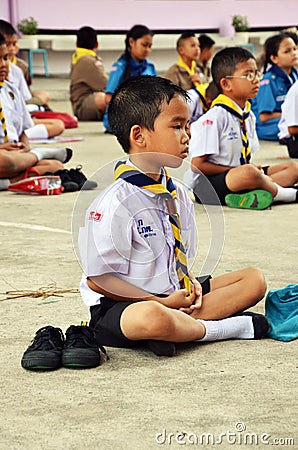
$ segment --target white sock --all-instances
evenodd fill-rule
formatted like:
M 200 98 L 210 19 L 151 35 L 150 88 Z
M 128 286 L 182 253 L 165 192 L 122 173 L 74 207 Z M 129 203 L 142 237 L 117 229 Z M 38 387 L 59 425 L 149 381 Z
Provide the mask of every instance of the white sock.
M 276 185 L 277 189 L 277 193 L 274 198 L 274 201 L 279 201 L 289 203 L 294 202 L 296 201 L 297 191 L 296 189 L 292 188 L 285 188 L 281 186 L 276 183 L 273 183 Z
M 45 159 L 53 159 L 61 161 L 63 163 L 65 163 L 69 161 L 72 155 L 72 150 L 67 148 L 55 148 L 39 147 L 38 147 L 30 149 L 31 153 L 35 154 L 37 157 L 39 161 Z
M 254 339 L 254 328 L 251 316 L 237 316 L 228 318 L 214 321 L 208 321 L 196 319 L 203 324 L 206 330 L 206 333 L 204 337 L 197 341 L 215 341 L 231 339 Z
M 32 127 L 25 130 L 25 134 L 26 134 L 29 140 L 36 139 L 47 139 L 48 137 L 48 132 L 46 126 L 43 124 L 37 124 Z

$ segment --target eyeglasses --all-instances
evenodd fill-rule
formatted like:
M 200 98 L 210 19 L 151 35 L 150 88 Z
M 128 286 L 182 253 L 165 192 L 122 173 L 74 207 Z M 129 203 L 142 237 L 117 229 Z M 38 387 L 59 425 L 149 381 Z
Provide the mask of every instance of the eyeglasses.
M 255 81 L 257 79 L 260 81 L 263 77 L 263 73 L 262 73 L 260 71 L 254 72 L 250 72 L 246 75 L 238 76 L 232 76 L 228 75 L 223 78 L 231 79 L 235 78 L 242 79 L 246 79 L 251 82 Z

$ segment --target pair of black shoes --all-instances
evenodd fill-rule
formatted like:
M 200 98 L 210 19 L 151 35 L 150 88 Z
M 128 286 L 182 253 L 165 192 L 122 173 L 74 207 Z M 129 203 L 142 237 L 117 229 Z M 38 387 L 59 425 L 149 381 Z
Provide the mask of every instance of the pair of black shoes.
M 20 363 L 24 369 L 33 370 L 53 370 L 61 367 L 74 368 L 90 368 L 99 366 L 101 361 L 101 355 L 92 330 L 87 326 L 79 326 L 71 325 L 66 331 L 65 338 L 61 329 L 49 325 L 42 328 L 37 331 L 32 343 L 25 352 Z M 100 347 L 102 351 L 106 354 L 105 348 Z
M 68 170 L 66 169 L 60 170 L 51 175 L 57 175 L 60 177 L 62 186 L 64 187 L 64 192 L 74 192 L 80 190 L 91 190 L 97 188 L 97 182 L 90 180 L 88 180 L 81 170 L 83 166 L 79 165 L 75 168 L 77 169 L 72 169 Z

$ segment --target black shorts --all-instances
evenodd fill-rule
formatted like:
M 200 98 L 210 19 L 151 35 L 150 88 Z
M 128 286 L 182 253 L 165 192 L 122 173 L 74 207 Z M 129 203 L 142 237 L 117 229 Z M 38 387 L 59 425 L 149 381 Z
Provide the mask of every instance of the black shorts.
M 226 195 L 233 193 L 228 187 L 226 183 L 226 176 L 230 169 L 212 176 L 200 176 L 197 186 L 193 189 L 196 201 L 199 203 L 210 205 L 226 205 L 225 200 Z M 267 174 L 269 166 L 263 166 L 262 168 L 265 174 Z M 239 193 L 243 193 L 247 191 L 239 191 Z
M 126 308 L 136 302 L 124 301 L 118 301 L 102 296 L 100 305 L 91 306 L 90 310 L 91 318 L 89 326 L 95 333 L 96 339 L 98 344 L 113 347 L 118 347 L 129 348 L 138 347 L 144 345 L 144 342 L 131 340 L 125 337 L 121 329 L 120 324 L 121 315 Z M 210 282 L 211 276 L 208 275 L 196 278 L 202 286 L 202 294 L 204 295 L 210 292 Z

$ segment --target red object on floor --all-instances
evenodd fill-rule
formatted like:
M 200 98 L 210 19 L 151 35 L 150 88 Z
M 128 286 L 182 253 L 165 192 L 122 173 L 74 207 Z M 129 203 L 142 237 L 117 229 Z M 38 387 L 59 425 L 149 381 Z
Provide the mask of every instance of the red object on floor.
M 63 121 L 66 129 L 73 128 L 77 128 L 78 126 L 78 121 L 77 117 L 72 115 L 68 113 L 61 112 L 47 111 L 35 111 L 37 112 L 32 112 L 31 115 L 33 118 L 42 119 L 59 119 Z
M 57 195 L 61 194 L 64 190 L 64 188 L 61 184 L 61 180 L 59 176 L 53 176 L 41 176 L 26 178 L 19 181 L 11 184 L 8 188 L 8 190 L 18 193 L 30 194 L 43 195 Z

